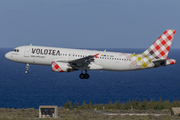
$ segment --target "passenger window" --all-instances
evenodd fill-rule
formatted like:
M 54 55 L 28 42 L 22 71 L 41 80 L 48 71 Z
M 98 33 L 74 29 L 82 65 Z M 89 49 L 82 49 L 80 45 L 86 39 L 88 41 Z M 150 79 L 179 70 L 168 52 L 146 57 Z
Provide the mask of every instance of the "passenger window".
M 19 49 L 17 49 L 17 52 L 19 52 Z

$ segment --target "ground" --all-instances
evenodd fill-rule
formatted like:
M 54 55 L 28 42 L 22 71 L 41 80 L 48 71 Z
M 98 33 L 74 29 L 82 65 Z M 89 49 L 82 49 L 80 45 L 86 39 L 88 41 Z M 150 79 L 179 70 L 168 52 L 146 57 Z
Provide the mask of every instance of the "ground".
M 58 114 L 59 118 L 56 119 L 61 120 L 129 120 L 133 119 L 134 120 L 175 120 L 180 119 L 180 118 L 178 115 L 172 116 L 170 115 L 171 111 L 169 110 L 92 110 L 67 110 L 63 108 L 58 108 Z M 39 119 L 39 110 L 37 109 L 32 108 L 24 109 L 4 108 L 0 108 L 0 120 L 27 120 Z M 47 118 L 43 120 L 48 120 L 51 118 Z

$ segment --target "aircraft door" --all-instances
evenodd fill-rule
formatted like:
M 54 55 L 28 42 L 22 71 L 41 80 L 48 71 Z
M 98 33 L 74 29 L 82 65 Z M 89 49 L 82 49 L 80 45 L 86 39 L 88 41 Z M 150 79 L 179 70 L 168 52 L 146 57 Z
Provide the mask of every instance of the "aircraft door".
M 26 47 L 25 50 L 24 57 L 29 57 L 30 48 L 28 47 Z

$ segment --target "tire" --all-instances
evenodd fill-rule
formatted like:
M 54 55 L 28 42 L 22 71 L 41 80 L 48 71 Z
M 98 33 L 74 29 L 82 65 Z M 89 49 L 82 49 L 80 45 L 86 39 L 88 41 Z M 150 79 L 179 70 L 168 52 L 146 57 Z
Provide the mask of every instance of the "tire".
M 27 74 L 28 74 L 28 70 L 25 70 L 24 73 Z
M 84 78 L 87 79 L 89 78 L 89 74 L 84 74 Z
M 84 79 L 85 77 L 86 76 L 82 73 L 79 75 L 80 79 Z

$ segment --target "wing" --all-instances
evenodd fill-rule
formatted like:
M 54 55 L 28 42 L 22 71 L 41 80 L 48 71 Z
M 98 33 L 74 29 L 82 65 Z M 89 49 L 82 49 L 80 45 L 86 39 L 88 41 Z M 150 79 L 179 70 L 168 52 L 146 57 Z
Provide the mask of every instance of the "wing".
M 60 62 L 65 63 L 69 63 L 69 65 L 71 68 L 71 69 L 75 70 L 82 69 L 86 69 L 86 70 L 90 68 L 92 69 L 96 69 L 94 70 L 99 69 L 101 69 L 104 68 L 100 66 L 93 63 L 91 62 L 94 62 L 94 58 L 97 58 L 99 54 L 98 52 L 98 54 L 86 56 L 86 57 L 81 58 L 73 60 L 68 60 L 64 59 L 63 61 L 63 59 L 59 60 L 59 59 L 53 61 L 59 62 L 62 63 Z
M 89 64 L 89 63 L 94 61 L 94 57 L 96 57 L 96 59 L 99 54 L 94 54 L 96 55 L 91 55 L 81 58 L 73 60 L 67 61 L 70 63 L 75 64 L 79 66 L 81 65 L 85 65 Z
M 81 58 L 73 60 L 68 61 L 68 62 L 73 63 L 84 63 L 84 62 L 93 60 L 94 56 L 91 55 Z

